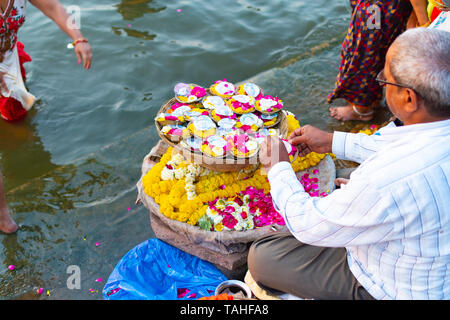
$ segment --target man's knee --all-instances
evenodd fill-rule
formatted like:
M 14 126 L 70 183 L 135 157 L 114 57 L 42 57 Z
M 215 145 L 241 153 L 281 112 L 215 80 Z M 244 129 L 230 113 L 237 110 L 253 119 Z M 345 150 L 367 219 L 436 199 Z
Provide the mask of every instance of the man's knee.
M 264 237 L 253 242 L 251 246 L 250 247 L 248 257 L 248 268 L 253 277 L 256 281 L 259 273 L 259 267 L 265 263 L 263 262 L 267 262 L 267 246 L 264 245 L 265 242 Z
M 284 242 L 284 238 L 290 237 L 290 234 L 276 233 L 261 238 L 254 241 L 250 247 L 248 257 L 248 268 L 252 276 L 255 281 L 264 281 L 264 279 L 271 278 L 277 275 L 271 273 L 277 272 L 278 267 L 274 266 L 280 262 L 280 261 L 274 257 L 280 257 L 280 251 L 282 248 L 281 242 Z

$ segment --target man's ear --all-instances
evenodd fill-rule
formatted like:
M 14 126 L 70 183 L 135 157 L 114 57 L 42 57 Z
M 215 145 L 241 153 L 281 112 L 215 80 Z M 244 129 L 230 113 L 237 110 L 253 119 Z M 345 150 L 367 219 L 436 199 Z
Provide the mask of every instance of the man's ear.
M 404 94 L 403 98 L 405 103 L 404 106 L 404 110 L 407 112 L 412 113 L 416 112 L 419 108 L 419 98 L 417 94 L 414 90 L 408 88 L 404 88 Z

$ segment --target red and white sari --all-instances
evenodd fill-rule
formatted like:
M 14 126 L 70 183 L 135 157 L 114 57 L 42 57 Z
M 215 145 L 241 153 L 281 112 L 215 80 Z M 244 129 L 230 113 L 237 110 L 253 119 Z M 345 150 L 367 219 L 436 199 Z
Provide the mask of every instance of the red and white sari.
M 0 15 L 0 35 L 2 42 L 6 42 L 9 49 L 4 53 L 3 59 L 0 63 L 0 72 L 4 73 L 4 81 L 8 89 L 0 88 L 0 114 L 2 118 L 8 121 L 17 121 L 23 119 L 36 100 L 35 96 L 28 92 L 25 86 L 26 74 L 23 64 L 32 60 L 28 54 L 24 51 L 24 47 L 22 43 L 17 41 L 17 33 L 19 29 L 25 21 L 26 7 L 26 0 L 10 0 L 11 3 L 7 7 L 11 6 L 9 17 L 5 11 L 6 19 Z

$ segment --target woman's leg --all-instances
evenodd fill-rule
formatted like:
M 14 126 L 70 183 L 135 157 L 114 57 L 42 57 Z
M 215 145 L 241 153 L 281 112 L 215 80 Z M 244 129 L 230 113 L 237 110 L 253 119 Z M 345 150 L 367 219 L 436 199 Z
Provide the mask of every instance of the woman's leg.
M 2 176 L 0 171 L 0 232 L 8 233 L 14 233 L 18 228 L 17 224 L 14 221 L 11 217 L 8 208 L 4 192 L 3 181 Z
M 341 55 L 341 63 L 333 92 L 327 98 L 329 103 L 336 99 L 341 98 L 347 100 L 347 106 L 330 108 L 330 115 L 339 120 L 357 120 L 368 121 L 373 118 L 373 109 L 378 107 L 382 98 L 382 89 L 375 79 L 384 66 L 387 49 L 399 34 L 405 30 L 407 21 L 412 8 L 408 1 L 400 0 L 371 1 L 367 0 L 351 0 L 352 15 L 347 34 L 342 46 Z M 380 17 L 380 24 L 376 25 L 373 20 L 375 16 Z
M 312 246 L 301 243 L 291 233 L 275 233 L 255 241 L 251 246 L 248 258 L 248 265 L 251 276 L 257 283 L 266 288 L 292 294 L 299 297 L 309 299 L 337 299 L 342 300 L 365 299 L 374 299 L 358 282 L 348 267 L 346 251 L 344 248 L 328 248 Z

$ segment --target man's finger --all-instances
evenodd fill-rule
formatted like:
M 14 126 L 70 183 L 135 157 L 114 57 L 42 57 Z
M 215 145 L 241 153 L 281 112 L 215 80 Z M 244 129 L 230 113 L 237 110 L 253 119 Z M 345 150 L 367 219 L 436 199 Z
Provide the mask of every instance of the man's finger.
M 289 139 L 294 138 L 294 137 L 302 134 L 302 128 L 298 128 L 296 129 L 292 132 L 288 138 Z
M 295 137 L 294 137 L 288 140 L 289 143 L 295 146 L 296 145 L 303 144 L 301 143 L 307 144 L 307 138 L 304 136 L 300 135 Z
M 309 148 L 302 149 L 299 153 L 300 156 L 303 157 L 312 152 L 312 150 L 308 147 Z

